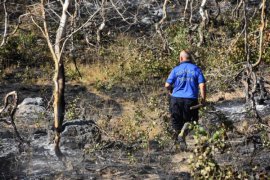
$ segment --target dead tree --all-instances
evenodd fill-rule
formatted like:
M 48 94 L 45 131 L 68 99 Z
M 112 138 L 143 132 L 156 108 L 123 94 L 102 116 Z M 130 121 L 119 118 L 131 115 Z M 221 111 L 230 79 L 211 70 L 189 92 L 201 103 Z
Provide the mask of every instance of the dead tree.
M 4 106 L 1 110 L 0 108 L 0 122 L 3 122 L 7 124 L 8 125 L 12 125 L 13 128 L 16 135 L 16 136 L 20 142 L 21 143 L 27 143 L 28 145 L 31 143 L 23 139 L 20 135 L 20 134 L 17 129 L 16 125 L 14 121 L 14 116 L 16 112 L 18 104 L 18 99 L 17 92 L 15 91 L 11 91 L 13 92 L 9 92 L 4 98 Z M 9 117 L 4 117 L 7 116 Z
M 255 64 L 251 64 L 250 59 L 250 55 L 248 37 L 248 28 L 246 10 L 246 4 L 245 0 L 241 1 L 243 5 L 244 15 L 245 26 L 244 27 L 245 53 L 246 57 L 246 64 L 242 74 L 242 81 L 241 81 L 244 86 L 245 91 L 246 101 L 247 102 L 251 101 L 252 105 L 252 109 L 254 110 L 256 116 L 260 121 L 260 117 L 256 109 L 255 94 L 258 88 L 260 88 L 260 96 L 264 95 L 263 91 L 265 90 L 264 85 L 260 83 L 264 83 L 261 78 L 260 76 L 258 79 L 256 71 L 257 66 L 261 63 L 262 59 L 263 39 L 265 24 L 265 8 L 266 0 L 263 0 L 262 3 L 261 19 L 260 34 L 259 53 L 259 57 Z
M 67 42 L 76 32 L 78 32 L 90 22 L 93 18 L 101 9 L 98 9 L 88 18 L 86 22 L 71 32 L 66 29 L 72 27 L 67 27 L 67 23 L 70 17 L 71 18 L 75 19 L 68 10 L 72 1 L 70 0 L 61 1 L 61 7 L 62 11 L 61 15 L 56 15 L 59 19 L 58 26 L 57 30 L 55 34 L 55 39 L 54 44 L 51 38 L 53 33 L 50 29 L 48 19 L 47 9 L 49 9 L 50 1 L 41 0 L 40 6 L 41 14 L 41 18 L 34 14 L 31 14 L 31 18 L 33 22 L 40 30 L 48 45 L 52 58 L 54 62 L 54 79 L 53 77 L 54 86 L 53 97 L 54 101 L 53 105 L 54 113 L 54 118 L 55 140 L 55 150 L 56 154 L 61 153 L 59 145 L 61 136 L 60 135 L 62 131 L 62 125 L 64 120 L 65 112 L 65 94 L 64 96 L 65 88 L 65 73 L 63 56 Z M 57 13 L 53 10 L 52 10 L 55 15 Z M 37 21 L 41 21 L 42 25 Z
M 55 38 L 55 42 L 53 45 L 51 38 L 46 19 L 46 9 L 45 11 L 46 2 L 43 0 L 41 0 L 41 10 L 43 22 L 43 27 L 38 24 L 35 19 L 31 16 L 34 23 L 41 31 L 43 35 L 47 42 L 52 58 L 54 62 L 54 66 L 55 70 L 54 77 L 53 82 L 54 80 L 54 90 L 53 94 L 54 102 L 53 108 L 54 106 L 54 127 L 56 132 L 55 137 L 55 150 L 56 152 L 60 152 L 59 144 L 60 142 L 60 134 L 62 130 L 62 124 L 64 120 L 65 110 L 65 100 L 64 96 L 65 86 L 65 74 L 63 58 L 61 57 L 63 52 L 61 51 L 64 49 L 65 45 L 62 40 L 66 26 L 67 22 L 67 13 L 70 2 L 70 0 L 65 0 L 65 1 L 62 5 L 62 13 L 59 24 L 56 34 Z

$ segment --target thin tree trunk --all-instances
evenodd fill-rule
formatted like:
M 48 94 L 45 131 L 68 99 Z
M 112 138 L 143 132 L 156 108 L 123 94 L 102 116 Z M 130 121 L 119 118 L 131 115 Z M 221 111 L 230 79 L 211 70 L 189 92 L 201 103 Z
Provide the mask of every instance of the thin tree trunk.
M 65 86 L 65 76 L 64 65 L 63 63 L 58 66 L 58 70 L 55 72 L 54 81 L 55 86 L 54 93 L 54 126 L 56 131 L 55 142 L 55 149 L 59 149 L 60 138 L 60 134 L 62 131 L 62 124 L 64 120 L 65 110 L 65 100 L 64 96 Z
M 57 59 L 54 59 L 55 63 L 55 67 L 54 86 L 55 84 L 54 91 L 54 126 L 56 131 L 55 142 L 55 150 L 60 152 L 59 148 L 60 138 L 60 134 L 62 131 L 62 124 L 64 120 L 65 110 L 65 100 L 64 96 L 65 86 L 65 75 L 63 59 L 61 57 L 61 47 L 61 43 L 67 22 L 67 10 L 69 6 L 70 0 L 65 0 L 64 4 L 63 5 L 63 9 L 61 18 L 59 26 L 57 31 L 55 43 L 55 54 Z
M 200 5 L 200 10 L 199 10 L 202 20 L 198 30 L 199 34 L 199 39 L 200 39 L 198 44 L 196 45 L 199 47 L 205 42 L 204 31 L 206 24 L 206 23 L 208 19 L 207 15 L 207 11 L 205 9 L 206 4 L 207 0 L 202 0 L 201 7 Z

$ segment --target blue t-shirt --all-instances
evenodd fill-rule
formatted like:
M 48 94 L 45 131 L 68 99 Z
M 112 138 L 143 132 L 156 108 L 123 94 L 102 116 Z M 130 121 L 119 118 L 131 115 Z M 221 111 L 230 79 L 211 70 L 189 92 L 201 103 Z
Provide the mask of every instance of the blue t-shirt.
M 166 82 L 174 86 L 173 89 L 172 96 L 174 97 L 189 98 L 197 99 L 198 98 L 199 90 L 199 84 L 201 83 L 205 83 L 205 79 L 203 74 L 200 68 L 194 64 L 193 65 L 190 61 L 186 61 L 181 63 L 172 70 Z

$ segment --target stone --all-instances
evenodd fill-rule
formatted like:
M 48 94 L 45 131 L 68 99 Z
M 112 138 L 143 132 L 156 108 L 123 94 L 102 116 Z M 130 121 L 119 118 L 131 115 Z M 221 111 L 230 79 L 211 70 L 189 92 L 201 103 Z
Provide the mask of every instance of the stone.
M 37 119 L 42 116 L 45 112 L 45 108 L 41 106 L 35 105 L 20 105 L 17 110 L 15 116 L 17 118 L 35 119 Z
M 37 119 L 44 115 L 46 111 L 47 110 L 43 107 L 44 103 L 43 99 L 39 97 L 35 97 L 37 98 L 25 98 L 22 103 L 18 105 L 17 110 L 15 116 L 17 118 L 29 119 L 30 120 Z
M 37 98 L 25 98 L 23 101 L 18 107 L 24 105 L 34 105 L 43 106 L 44 104 L 43 98 L 39 97 L 35 97 Z
M 101 133 L 99 129 L 94 122 L 95 121 L 87 120 L 71 120 L 73 121 L 68 121 L 63 124 L 63 130 L 61 134 L 61 146 L 64 146 L 73 149 L 81 149 L 85 147 L 85 145 L 90 144 L 94 144 L 100 141 L 101 139 Z M 50 130 L 50 138 L 54 137 L 54 132 Z

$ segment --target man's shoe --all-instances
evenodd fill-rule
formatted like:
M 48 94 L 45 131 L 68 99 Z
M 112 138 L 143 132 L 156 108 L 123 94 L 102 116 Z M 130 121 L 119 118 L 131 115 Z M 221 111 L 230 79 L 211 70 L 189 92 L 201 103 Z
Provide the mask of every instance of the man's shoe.
M 185 140 L 182 136 L 178 136 L 178 142 L 180 146 L 180 150 L 182 151 L 186 151 L 187 149 L 187 145 Z

